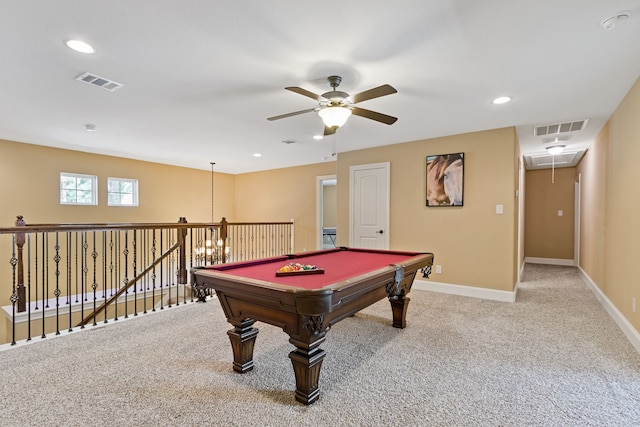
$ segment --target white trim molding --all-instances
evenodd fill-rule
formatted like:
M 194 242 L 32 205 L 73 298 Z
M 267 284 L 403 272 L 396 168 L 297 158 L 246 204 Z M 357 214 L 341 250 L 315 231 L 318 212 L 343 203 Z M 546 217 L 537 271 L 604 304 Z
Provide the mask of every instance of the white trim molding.
M 423 290 L 455 295 L 471 297 L 490 300 L 506 302 L 516 302 L 517 287 L 514 291 L 505 291 L 469 286 L 443 283 L 421 280 L 416 277 L 412 289 Z
M 636 350 L 640 354 L 640 334 L 633 326 L 606 296 L 584 270 L 580 267 L 577 268 L 596 297 L 624 334 Z

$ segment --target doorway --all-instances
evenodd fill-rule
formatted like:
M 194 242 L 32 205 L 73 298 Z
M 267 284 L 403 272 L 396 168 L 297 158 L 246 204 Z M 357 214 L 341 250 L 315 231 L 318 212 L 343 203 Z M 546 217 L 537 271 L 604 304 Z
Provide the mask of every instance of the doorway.
M 317 221 L 317 249 L 327 249 L 336 247 L 337 231 L 337 180 L 336 175 L 328 175 L 326 176 L 320 176 L 316 178 L 317 183 L 316 188 L 316 199 L 317 211 L 316 215 Z

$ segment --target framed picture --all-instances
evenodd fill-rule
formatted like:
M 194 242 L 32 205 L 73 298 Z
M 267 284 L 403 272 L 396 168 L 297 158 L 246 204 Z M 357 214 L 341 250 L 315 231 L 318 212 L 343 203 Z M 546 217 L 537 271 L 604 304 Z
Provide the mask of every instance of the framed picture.
M 464 172 L 464 153 L 453 153 L 455 154 L 431 155 L 426 157 L 426 206 L 432 207 L 437 206 L 463 206 Z

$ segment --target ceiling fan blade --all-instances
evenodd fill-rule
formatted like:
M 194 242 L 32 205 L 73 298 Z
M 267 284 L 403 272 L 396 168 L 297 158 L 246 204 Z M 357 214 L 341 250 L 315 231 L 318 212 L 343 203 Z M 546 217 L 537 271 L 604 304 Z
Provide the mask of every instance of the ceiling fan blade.
M 280 115 L 267 118 L 267 120 L 272 121 L 281 119 L 293 116 L 310 112 L 315 111 L 318 109 L 316 108 L 309 108 L 311 109 L 307 109 Z
M 335 127 L 331 127 L 325 126 L 324 129 L 324 136 L 327 136 L 335 134 L 337 128 Z
M 357 115 L 363 117 L 390 125 L 396 122 L 397 118 L 392 116 L 357 107 L 353 107 L 351 110 L 352 114 Z
M 353 104 L 365 101 L 371 99 L 395 93 L 397 93 L 397 90 L 391 86 L 387 84 L 381 86 L 364 91 L 353 95 Z
M 317 101 L 318 101 L 323 97 L 307 90 L 299 87 L 285 87 L 285 89 L 308 97 Z

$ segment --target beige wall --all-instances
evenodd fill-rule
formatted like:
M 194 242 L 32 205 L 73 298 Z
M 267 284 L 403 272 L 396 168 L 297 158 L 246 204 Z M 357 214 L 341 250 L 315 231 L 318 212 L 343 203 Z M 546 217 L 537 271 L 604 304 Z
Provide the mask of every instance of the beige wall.
M 12 226 L 17 215 L 23 215 L 28 223 L 157 222 L 177 222 L 182 215 L 190 222 L 211 222 L 211 172 L 147 162 L 0 140 L 0 182 L 4 182 L 0 189 L 0 226 Z M 98 206 L 80 206 L 60 205 L 59 200 L 60 172 L 96 175 L 98 179 Z M 108 177 L 130 178 L 139 180 L 139 207 L 109 207 L 106 203 L 106 185 Z M 214 178 L 215 214 L 217 222 L 223 215 L 231 219 L 235 216 L 234 205 L 234 175 L 216 173 Z
M 298 252 L 318 249 L 316 191 L 316 177 L 335 174 L 336 168 L 336 162 L 327 162 L 311 165 L 235 175 L 236 202 L 235 207 L 236 221 L 257 221 L 276 222 L 294 220 L 295 226 L 295 235 L 294 250 Z
M 382 162 L 391 162 L 390 189 L 390 249 L 428 251 L 435 254 L 435 264 L 442 265 L 442 274 L 431 274 L 432 281 L 509 291 L 514 291 L 517 272 L 515 262 L 517 207 L 515 196 L 517 179 L 515 129 L 507 128 L 392 145 L 338 154 L 338 244 L 347 246 L 349 242 L 349 185 L 349 166 Z M 426 155 L 465 152 L 464 207 L 426 207 Z M 496 215 L 497 204 L 504 205 L 504 214 Z
M 525 256 L 529 257 L 568 260 L 574 260 L 574 219 L 575 215 L 574 198 L 576 175 L 576 168 L 561 168 L 555 170 L 555 178 L 552 183 L 552 169 L 526 171 L 525 233 Z M 558 216 L 559 209 L 563 212 L 563 216 Z
M 519 144 L 516 144 L 516 157 L 515 161 L 517 174 L 517 178 L 515 182 L 518 196 L 516 201 L 517 209 L 517 224 L 515 224 L 515 234 L 519 237 L 515 244 L 514 256 L 515 264 L 519 270 L 517 274 L 518 282 L 520 279 L 520 273 L 524 267 L 525 259 L 525 205 L 526 193 L 525 188 L 526 182 L 525 173 L 526 173 Z
M 637 216 L 640 211 L 640 192 L 637 187 L 640 180 L 640 169 L 637 162 L 640 157 L 640 122 L 638 118 L 640 111 L 640 79 L 635 84 L 618 107 L 596 142 L 579 165 L 582 181 L 582 249 L 581 266 L 636 330 L 640 332 L 640 282 L 637 278 L 637 264 L 640 257 L 640 223 Z M 632 297 L 636 300 L 636 313 L 632 312 Z
M 606 182 L 607 172 L 606 168 L 609 139 L 609 126 L 607 123 L 578 166 L 577 171 L 581 184 L 580 259 L 580 266 L 598 286 L 602 287 L 605 278 L 604 273 L 605 259 L 604 255 L 605 221 L 605 210 L 607 205 Z
M 337 221 L 337 185 L 327 185 L 323 187 L 323 227 L 336 227 Z
M 507 128 L 340 153 L 337 162 L 235 175 L 237 221 L 285 221 L 293 218 L 295 222 L 295 251 L 316 250 L 316 177 L 334 174 L 338 176 L 337 214 L 338 244 L 347 246 L 349 242 L 349 167 L 353 165 L 391 161 L 391 181 L 390 248 L 435 252 L 436 263 L 442 265 L 443 274 L 431 276 L 433 281 L 512 291 L 516 281 L 517 265 L 514 251 L 517 247 L 517 206 L 515 195 L 518 181 L 515 129 Z M 426 155 L 465 152 L 465 183 L 463 207 L 427 208 L 425 204 Z M 498 216 L 495 212 L 497 203 L 504 205 L 504 214 Z

